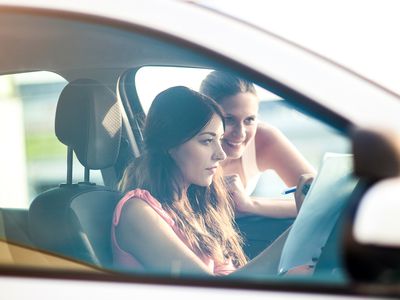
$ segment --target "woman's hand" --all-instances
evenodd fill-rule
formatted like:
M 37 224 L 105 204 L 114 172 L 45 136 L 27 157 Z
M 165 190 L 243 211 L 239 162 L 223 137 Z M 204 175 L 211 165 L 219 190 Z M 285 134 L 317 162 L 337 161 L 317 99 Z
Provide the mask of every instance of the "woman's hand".
M 296 190 L 294 197 L 295 197 L 296 207 L 298 212 L 299 212 L 302 205 L 305 197 L 311 184 L 314 179 L 315 175 L 312 173 L 305 173 L 300 176 L 298 182 Z
M 245 213 L 250 212 L 253 205 L 253 202 L 251 198 L 246 193 L 242 182 L 239 175 L 237 174 L 234 174 L 230 175 L 224 176 L 224 178 L 228 191 L 232 198 L 234 202 L 236 211 L 238 212 Z

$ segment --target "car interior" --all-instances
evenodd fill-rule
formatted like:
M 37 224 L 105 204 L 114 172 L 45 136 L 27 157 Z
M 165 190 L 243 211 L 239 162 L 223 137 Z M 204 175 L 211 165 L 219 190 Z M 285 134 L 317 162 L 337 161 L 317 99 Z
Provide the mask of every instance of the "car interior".
M 37 191 L 25 208 L 1 207 L 0 234 L 5 242 L 48 253 L 80 263 L 108 270 L 113 270 L 110 236 L 111 220 L 114 207 L 121 196 L 116 187 L 125 166 L 139 155 L 142 148 L 142 130 L 146 114 L 136 86 L 135 75 L 144 66 L 161 66 L 188 67 L 202 69 L 219 69 L 234 72 L 279 95 L 295 111 L 318 121 L 350 144 L 352 124 L 334 112 L 330 111 L 308 98 L 295 98 L 301 96 L 270 79 L 201 49 L 172 38 L 138 28 L 112 28 L 103 25 L 37 15 L 10 14 L 0 17 L 0 38 L 12 35 L 14 40 L 29 40 L 31 56 L 27 56 L 10 43 L 1 50 L 1 56 L 14 58 L 0 62 L 1 73 L 5 75 L 41 71 L 53 72 L 65 79 L 66 83 L 59 94 L 55 113 L 53 138 L 68 152 L 63 162 L 64 178 L 50 187 Z M 245 251 L 252 258 L 288 228 L 294 234 L 289 234 L 276 276 L 282 277 L 297 259 L 302 264 L 310 264 L 315 270 L 312 276 L 325 276 L 342 283 L 347 280 L 342 252 L 343 225 L 349 217 L 348 212 L 374 181 L 366 171 L 354 174 L 353 156 L 345 156 L 348 164 L 345 172 L 334 178 L 335 188 L 325 181 L 323 193 L 329 194 L 334 188 L 340 195 L 340 206 L 319 205 L 304 208 L 296 219 L 269 220 L 261 217 L 250 217 L 237 220 L 238 226 L 246 240 Z M 39 34 L 42 40 L 33 39 L 28 32 L 30 27 L 43 29 Z M 335 202 L 336 197 L 319 197 L 310 191 L 310 199 Z M 93 170 L 101 170 L 101 183 L 94 182 L 91 178 Z M 83 181 L 76 176 L 76 162 L 84 167 Z M 315 241 L 305 253 L 300 251 L 312 234 Z M 330 223 L 326 227 L 320 226 L 321 219 L 328 216 Z M 19 259 L 15 251 L 9 249 L 14 261 Z M 15 27 L 15 23 L 20 25 L 12 33 L 8 28 Z M 351 149 L 346 149 L 349 154 L 360 155 Z M 52 49 L 50 55 L 46 49 Z
M 123 107 L 121 98 L 100 82 L 92 79 L 77 79 L 67 84 L 63 89 L 58 100 L 55 119 L 55 134 L 60 142 L 67 146 L 68 152 L 66 164 L 66 182 L 41 193 L 32 200 L 29 209 L 21 219 L 25 222 L 23 235 L 23 239 L 15 234 L 6 234 L 7 238 L 72 260 L 107 269 L 113 269 L 110 237 L 107 233 L 111 227 L 112 213 L 115 205 L 122 195 L 116 189 L 116 179 L 109 185 L 100 185 L 90 181 L 90 170 L 101 170 L 111 172 L 115 179 L 118 174 L 122 174 L 123 164 L 129 161 L 124 153 L 130 152 L 130 160 L 138 155 L 128 150 L 129 146 L 122 147 L 123 143 L 128 144 L 126 136 L 124 138 L 122 116 Z M 299 256 L 308 257 L 300 263 L 311 265 L 317 270 L 316 274 L 327 272 L 335 274 L 339 280 L 343 275 L 340 270 L 341 264 L 339 257 L 337 220 L 340 214 L 339 208 L 332 209 L 332 206 L 323 207 L 314 215 L 318 202 L 314 202 L 307 211 L 307 204 L 296 220 L 272 220 L 280 226 L 279 231 L 267 233 L 272 221 L 265 218 L 245 218 L 237 221 L 239 228 L 247 239 L 247 254 L 254 256 L 289 227 L 294 234 L 289 235 L 280 259 L 280 267 L 276 275 L 286 273 L 289 268 L 283 267 L 287 261 L 297 261 Z M 355 185 L 345 186 L 341 180 L 351 180 L 345 178 L 351 171 L 350 155 L 337 155 L 346 159 L 346 170 L 343 174 L 325 171 L 343 190 L 342 202 L 346 200 L 353 191 Z M 134 116 L 128 123 L 136 126 L 135 132 L 136 150 L 141 144 L 141 132 L 144 113 L 139 101 L 136 105 L 140 110 L 128 115 Z M 73 181 L 73 154 L 77 157 L 80 164 L 84 166 L 84 180 L 80 182 Z M 133 101 L 128 98 L 134 85 L 126 83 L 119 86 L 119 93 L 129 104 Z M 306 252 L 297 252 L 309 237 L 311 233 L 315 241 Z M 330 226 L 316 231 L 316 224 L 329 215 Z M 15 228 L 10 221 L 6 221 L 5 230 Z M 329 192 L 329 179 L 324 178 L 325 190 Z M 326 245 L 331 243 L 337 247 L 325 252 Z M 3 214 L 9 218 L 13 214 L 3 210 Z M 331 197 L 330 203 L 337 203 L 337 197 Z M 311 188 L 310 193 L 317 201 L 320 194 L 313 195 Z M 132 104 L 131 111 L 136 109 Z M 319 263 L 320 256 L 324 259 Z
M 110 187 L 98 185 L 90 181 L 90 170 L 97 169 L 105 169 L 113 166 L 119 153 L 122 123 L 120 109 L 115 94 L 99 82 L 87 79 L 78 79 L 69 83 L 63 90 L 58 101 L 55 122 L 55 133 L 59 140 L 68 147 L 67 173 L 66 183 L 38 195 L 31 203 L 28 216 L 29 232 L 34 244 L 40 248 L 98 266 L 109 267 L 112 263 L 110 235 L 105 234 L 111 229 L 112 213 L 117 200 L 122 196 L 115 190 Z M 73 183 L 73 163 L 72 156 L 74 152 L 85 169 L 84 182 Z M 57 228 L 57 230 L 47 230 L 47 228 Z

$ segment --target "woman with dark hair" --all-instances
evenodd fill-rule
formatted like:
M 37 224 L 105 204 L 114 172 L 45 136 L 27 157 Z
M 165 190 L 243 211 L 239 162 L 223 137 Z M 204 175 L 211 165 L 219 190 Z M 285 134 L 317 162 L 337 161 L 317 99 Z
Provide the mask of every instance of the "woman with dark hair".
M 295 217 L 304 199 L 303 186 L 310 183 L 315 173 L 313 168 L 285 136 L 275 127 L 257 121 L 259 100 L 253 83 L 229 73 L 218 71 L 212 71 L 201 83 L 200 92 L 210 97 L 220 104 L 225 114 L 225 131 L 222 145 L 227 157 L 221 164 L 230 193 L 233 197 L 237 212 L 247 214 L 255 214 L 280 218 Z M 261 173 L 269 169 L 275 171 L 287 186 L 297 186 L 295 201 L 283 201 L 279 198 L 271 199 L 250 196 L 254 190 Z
M 226 192 L 221 170 L 219 165 L 226 157 L 220 142 L 224 132 L 224 116 L 218 104 L 208 97 L 184 87 L 172 87 L 160 93 L 152 103 L 145 123 L 144 136 L 145 150 L 141 157 L 127 168 L 120 183 L 120 189 L 125 195 L 118 203 L 114 212 L 112 231 L 112 245 L 116 267 L 133 271 L 142 270 L 176 275 L 183 274 L 201 274 L 224 275 L 232 273 L 276 274 L 277 257 L 272 261 L 268 249 L 257 258 L 248 263 L 242 249 L 242 240 L 234 225 L 233 203 Z

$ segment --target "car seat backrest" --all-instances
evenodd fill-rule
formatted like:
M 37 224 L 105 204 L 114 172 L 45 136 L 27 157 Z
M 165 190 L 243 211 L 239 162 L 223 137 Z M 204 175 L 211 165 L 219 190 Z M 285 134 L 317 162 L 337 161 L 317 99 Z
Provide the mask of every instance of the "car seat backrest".
M 90 182 L 90 170 L 100 170 L 112 167 L 116 161 L 119 151 L 121 136 L 121 112 L 115 94 L 99 82 L 88 79 L 80 79 L 71 82 L 64 88 L 60 96 L 57 106 L 55 122 L 55 132 L 59 140 L 68 147 L 67 168 L 67 178 L 66 183 L 38 195 L 33 201 L 29 209 L 29 228 L 31 237 L 36 246 L 41 249 L 74 259 L 101 266 L 108 266 L 112 260 L 111 254 L 110 231 L 113 211 L 120 194 L 111 188 Z M 84 182 L 72 183 L 73 152 L 85 169 L 85 177 Z
M 72 148 L 82 165 L 90 169 L 103 169 L 111 166 L 115 163 L 118 154 L 121 136 L 121 114 L 116 97 L 110 90 L 94 80 L 82 79 L 69 83 L 63 90 L 58 101 L 56 113 L 55 132 L 58 139 L 64 144 Z

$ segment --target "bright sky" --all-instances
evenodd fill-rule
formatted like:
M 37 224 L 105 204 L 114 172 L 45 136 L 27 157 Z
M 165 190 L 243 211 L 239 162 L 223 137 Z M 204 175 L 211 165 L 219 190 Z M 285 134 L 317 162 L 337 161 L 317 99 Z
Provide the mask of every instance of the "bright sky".
M 264 28 L 338 62 L 363 75 L 387 87 L 400 94 L 400 1 L 396 0 L 333 0 L 335 1 L 305 0 L 300 1 L 294 0 L 204 0 L 199 2 L 221 10 Z
M 156 95 L 160 92 L 170 87 L 178 85 L 183 85 L 199 92 L 201 82 L 211 70 L 207 69 L 172 67 L 143 67 L 138 72 L 135 78 L 138 94 L 145 112 L 147 112 Z M 260 87 L 256 86 L 257 93 L 261 100 L 265 100 L 276 99 L 280 97 Z M 147 84 L 152 81 L 151 85 Z

